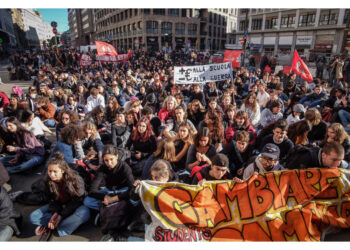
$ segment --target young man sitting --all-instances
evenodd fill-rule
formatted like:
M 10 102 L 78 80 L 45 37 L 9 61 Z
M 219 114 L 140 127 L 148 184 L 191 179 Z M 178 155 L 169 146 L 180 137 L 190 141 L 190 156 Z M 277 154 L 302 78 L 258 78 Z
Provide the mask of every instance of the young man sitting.
M 324 145 L 323 148 L 315 147 L 298 147 L 294 149 L 296 150 L 291 151 L 285 161 L 284 167 L 287 169 L 295 169 L 318 168 L 336 168 L 340 167 L 343 168 L 347 168 L 348 164 L 344 161 L 343 162 L 344 156 L 344 148 L 340 143 L 333 141 L 334 142 L 329 142 Z
M 229 165 L 229 161 L 226 155 L 219 153 L 212 158 L 212 163 L 213 164 L 202 167 L 198 167 L 196 170 L 197 167 L 194 167 L 191 172 L 192 182 L 193 185 L 197 185 L 197 184 L 201 186 L 207 181 L 224 180 L 228 179 L 232 179 L 232 177 L 228 170 Z
M 271 171 L 276 171 L 285 169 L 282 166 L 279 162 L 280 151 L 278 147 L 274 144 L 269 143 L 264 146 L 264 147 L 261 152 L 254 161 L 254 162 L 249 165 L 244 169 L 243 176 L 243 180 L 247 180 L 248 179 L 254 174 L 263 173 Z M 235 177 L 234 180 L 240 182 L 241 180 Z
M 261 148 L 258 149 L 261 151 L 262 147 L 268 143 L 270 143 L 274 144 L 278 147 L 280 151 L 280 156 L 279 154 L 280 159 L 282 159 L 286 156 L 290 149 L 292 149 L 294 146 L 293 142 L 287 137 L 288 125 L 288 124 L 285 119 L 280 119 L 274 123 L 273 134 L 268 135 L 264 137 L 261 143 Z

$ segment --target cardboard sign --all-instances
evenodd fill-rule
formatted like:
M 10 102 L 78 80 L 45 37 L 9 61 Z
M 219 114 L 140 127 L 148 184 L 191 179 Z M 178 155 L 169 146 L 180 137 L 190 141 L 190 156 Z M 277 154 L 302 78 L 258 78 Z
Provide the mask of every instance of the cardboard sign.
M 242 183 L 236 183 L 232 181 L 224 181 L 206 182 L 202 187 L 177 183 L 170 183 L 162 184 L 150 181 L 143 181 L 139 193 L 145 208 L 152 218 L 152 222 L 147 229 L 145 236 L 146 241 L 321 241 L 323 232 L 328 227 L 350 228 L 350 171 L 342 169 L 315 169 L 294 170 L 271 172 L 253 176 L 248 180 Z
M 80 62 L 80 66 L 87 66 L 91 64 L 91 60 L 92 61 L 90 56 L 86 54 L 83 54 L 80 59 L 79 64 Z
M 207 82 L 211 82 L 220 81 L 228 79 L 232 79 L 232 64 L 228 62 L 227 63 L 213 64 L 206 65 L 190 66 L 174 67 L 174 74 L 175 84 L 203 84 Z

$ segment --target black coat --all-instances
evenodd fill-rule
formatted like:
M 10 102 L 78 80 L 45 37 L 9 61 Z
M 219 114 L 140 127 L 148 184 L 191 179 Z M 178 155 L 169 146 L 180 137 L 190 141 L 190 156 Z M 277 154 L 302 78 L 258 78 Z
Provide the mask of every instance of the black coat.
M 10 226 L 13 230 L 17 236 L 20 235 L 20 231 L 18 226 L 17 225 L 16 220 L 21 218 L 21 214 L 14 209 L 13 204 L 6 190 L 1 185 L 0 187 L 0 226 Z
M 134 178 L 131 169 L 127 163 L 118 160 L 118 162 L 115 168 L 108 168 L 105 164 L 101 166 L 97 173 L 95 178 L 91 185 L 89 196 L 90 196 L 99 200 L 103 200 L 105 195 L 99 192 L 100 187 L 104 186 L 110 190 L 119 190 L 126 187 L 129 189 L 123 192 L 119 193 L 118 196 L 119 200 L 127 200 L 129 197 L 129 191 L 133 188 Z

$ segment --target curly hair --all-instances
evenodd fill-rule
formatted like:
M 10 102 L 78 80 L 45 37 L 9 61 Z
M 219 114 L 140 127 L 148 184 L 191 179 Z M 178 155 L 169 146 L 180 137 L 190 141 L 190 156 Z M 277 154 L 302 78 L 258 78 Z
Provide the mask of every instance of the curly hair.
M 212 126 L 214 128 L 210 129 L 212 139 L 223 139 L 224 137 L 224 130 L 222 122 L 222 113 L 216 110 L 211 110 L 207 112 L 207 114 L 208 118 L 214 122 Z
M 74 145 L 76 140 L 80 140 L 83 136 L 83 132 L 79 125 L 73 124 L 69 124 L 62 129 L 60 133 L 62 141 L 67 144 L 72 145 Z
M 77 197 L 82 197 L 85 193 L 84 181 L 82 179 L 77 172 L 70 168 L 68 164 L 64 159 L 64 158 L 63 154 L 59 152 L 55 152 L 54 157 L 50 158 L 48 162 L 48 167 L 51 165 L 56 165 L 63 171 L 63 175 L 62 177 L 65 184 L 67 188 L 69 195 Z M 51 192 L 55 195 L 55 199 L 59 199 L 60 194 L 59 185 L 57 182 L 51 180 L 48 174 L 48 169 L 47 172 L 45 176 L 45 181 L 47 182 Z
M 75 112 L 71 110 L 66 110 L 64 109 L 60 111 L 58 115 L 58 121 L 61 121 L 62 119 L 63 114 L 67 114 L 68 115 L 70 119 L 70 123 L 73 124 L 77 124 L 79 122 L 79 118 L 76 112 Z
M 344 140 L 349 138 L 349 136 L 345 130 L 342 124 L 338 123 L 333 123 L 327 128 L 330 129 L 330 128 L 334 131 L 335 135 L 334 141 L 336 141 L 340 143 L 341 145 L 344 141 Z M 328 132 L 324 140 L 323 141 L 324 145 L 327 141 L 328 137 Z

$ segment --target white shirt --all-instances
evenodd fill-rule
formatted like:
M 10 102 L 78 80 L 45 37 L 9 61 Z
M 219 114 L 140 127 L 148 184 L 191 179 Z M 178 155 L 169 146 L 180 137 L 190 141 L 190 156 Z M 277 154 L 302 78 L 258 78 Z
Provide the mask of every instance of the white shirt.
M 262 106 L 267 100 L 270 96 L 269 95 L 265 90 L 264 94 L 261 94 L 260 90 L 257 95 L 258 103 L 259 101 L 259 106 L 262 107 Z
M 34 136 L 40 135 L 44 135 L 44 131 L 49 131 L 49 127 L 48 129 L 40 119 L 39 117 L 34 117 L 34 118 L 32 122 L 31 126 L 27 127 L 25 123 L 22 123 L 22 126 L 26 128 L 28 131 L 32 132 Z
M 260 111 L 260 107 L 257 107 L 256 112 L 252 112 L 254 111 L 250 108 L 249 107 L 245 107 L 245 103 L 244 105 L 243 103 L 240 109 L 241 111 L 245 111 L 248 114 L 249 120 L 253 127 L 255 127 L 259 124 L 261 116 Z
M 87 98 L 87 102 L 86 107 L 89 113 L 91 111 L 96 107 L 100 105 L 104 108 L 105 108 L 105 100 L 103 96 L 99 94 L 98 95 L 96 99 L 91 96 L 91 95 Z

